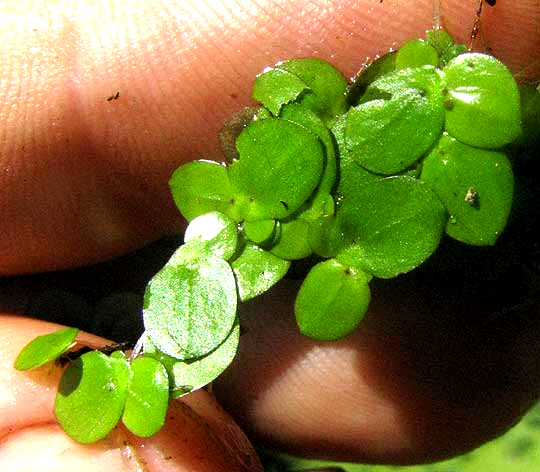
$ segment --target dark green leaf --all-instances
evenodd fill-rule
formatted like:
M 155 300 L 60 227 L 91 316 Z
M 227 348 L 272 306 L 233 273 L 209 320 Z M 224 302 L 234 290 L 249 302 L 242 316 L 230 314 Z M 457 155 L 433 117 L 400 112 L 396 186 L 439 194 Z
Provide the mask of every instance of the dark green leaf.
M 351 333 L 362 319 L 368 308 L 370 300 L 370 292 L 368 284 L 369 277 L 363 271 L 346 267 L 331 259 L 314 266 L 308 274 L 302 285 L 295 302 L 295 311 L 297 323 L 302 334 L 318 340 L 337 340 Z
M 382 174 L 393 174 L 404 170 L 409 167 L 424 154 L 440 135 L 444 121 L 444 110 L 440 99 L 439 78 L 434 68 L 425 67 L 421 68 L 399 70 L 384 76 L 372 83 L 366 92 L 366 96 L 386 96 L 390 99 L 376 99 L 368 101 L 350 109 L 344 131 L 345 147 L 355 161 L 370 171 Z
M 396 55 L 395 64 L 396 69 L 402 69 L 416 67 L 420 67 L 425 65 L 438 66 L 439 60 L 437 50 L 430 44 L 428 42 L 421 39 L 414 39 L 408 41 L 401 46 Z
M 431 255 L 438 245 L 447 217 L 445 209 L 438 197 L 427 184 L 411 177 L 389 177 L 364 185 L 350 199 L 344 199 L 336 213 L 337 223 L 340 229 L 348 240 L 350 246 L 339 253 L 337 259 L 342 265 L 357 267 L 380 278 L 390 278 L 415 268 Z
M 263 104 L 272 113 L 277 116 L 280 111 L 282 106 L 295 100 L 305 91 L 309 90 L 308 85 L 296 75 L 286 71 L 274 68 L 268 68 L 256 78 L 252 94 L 253 98 Z
M 177 397 L 205 386 L 215 380 L 230 364 L 234 358 L 237 351 L 240 333 L 240 326 L 237 321 L 232 330 L 224 342 L 213 351 L 202 357 L 189 361 L 184 362 L 180 361 L 175 363 L 172 368 L 173 392 L 173 396 Z
M 160 272 L 153 277 L 146 290 L 143 314 L 146 331 L 151 340 L 160 351 L 179 359 L 187 359 L 199 357 L 215 349 L 228 335 L 235 321 L 237 299 L 235 278 L 228 263 L 210 251 L 199 245 L 192 247 L 188 244 L 179 249 Z
M 312 109 L 326 121 L 345 112 L 348 107 L 346 97 L 347 81 L 340 72 L 328 63 L 320 59 L 314 58 L 306 58 L 302 59 L 294 59 L 277 64 L 276 68 L 287 71 L 296 75 L 308 86 L 311 92 L 303 95 L 301 103 Z
M 151 357 L 139 357 L 131 363 L 132 379 L 129 386 L 122 418 L 124 424 L 133 434 L 143 437 L 148 437 L 157 433 L 164 424 L 169 400 L 169 381 L 166 369 L 160 362 Z
M 91 443 L 104 438 L 114 427 L 120 419 L 125 403 L 130 377 L 130 369 L 125 359 L 111 358 L 98 351 L 93 351 L 84 354 L 73 363 L 65 372 L 61 380 L 54 407 L 54 413 L 58 421 L 66 433 L 75 440 L 81 443 Z
M 290 266 L 290 262 L 282 259 L 254 245 L 248 243 L 239 257 L 231 263 L 237 281 L 239 297 L 241 301 L 246 301 L 255 297 L 265 292 L 281 279 L 287 272 Z
M 469 53 L 460 55 L 448 63 L 444 70 L 445 75 L 444 84 L 446 116 L 446 129 L 450 135 L 465 143 L 476 147 L 491 148 L 497 148 L 506 145 L 515 139 L 521 133 L 520 99 L 517 85 L 511 73 L 506 66 L 492 56 L 475 53 Z
M 505 226 L 512 205 L 513 185 L 513 178 L 511 166 L 504 153 L 471 147 L 445 134 L 441 139 L 438 145 L 425 160 L 421 178 L 429 184 L 439 196 L 450 214 L 450 218 L 446 226 L 446 232 L 454 238 L 466 243 L 476 245 L 493 245 Z
M 71 348 L 78 333 L 77 328 L 66 328 L 46 335 L 38 336 L 25 346 L 18 355 L 14 364 L 15 369 L 23 371 L 37 368 L 47 363 L 56 359 Z
M 236 223 L 226 215 L 222 213 L 214 211 L 197 217 L 193 219 L 186 229 L 184 239 L 186 243 L 190 241 L 199 241 L 207 246 L 207 248 L 220 257 L 226 260 L 233 256 L 236 250 L 238 239 L 238 231 Z
M 238 138 L 237 143 L 240 159 L 231 165 L 229 169 L 230 180 L 235 194 L 235 199 L 245 220 L 276 219 L 284 218 L 297 210 L 311 195 L 319 183 L 322 175 L 324 160 L 324 151 L 319 139 L 304 127 L 286 120 L 275 118 L 252 122 Z
M 233 199 L 226 167 L 216 162 L 200 160 L 190 162 L 179 167 L 168 182 L 175 202 L 184 217 L 189 221 L 196 217 L 215 210 L 231 215 Z

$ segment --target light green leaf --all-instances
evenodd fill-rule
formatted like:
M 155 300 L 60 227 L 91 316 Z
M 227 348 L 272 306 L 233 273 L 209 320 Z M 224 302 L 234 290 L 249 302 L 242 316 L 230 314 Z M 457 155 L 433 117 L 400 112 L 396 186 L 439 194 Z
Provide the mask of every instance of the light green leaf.
M 151 340 L 160 351 L 178 359 L 187 359 L 199 357 L 215 349 L 226 337 L 232 328 L 236 315 L 237 296 L 234 276 L 228 263 L 200 245 L 193 246 L 185 245 L 176 252 L 162 270 L 153 277 L 146 290 L 143 316 L 146 331 Z
M 122 420 L 127 429 L 137 436 L 148 437 L 157 433 L 164 426 L 169 400 L 169 381 L 166 369 L 159 361 L 151 357 L 140 357 L 131 362 L 132 378 L 128 390 Z
M 14 364 L 15 369 L 23 371 L 30 370 L 40 367 L 47 363 L 56 359 L 69 350 L 74 345 L 74 341 L 78 333 L 77 328 L 66 328 L 46 335 L 38 336 L 25 346 L 18 355 Z
M 344 266 L 333 259 L 329 259 L 314 266 L 308 274 L 301 287 L 295 302 L 295 313 L 297 323 L 302 334 L 318 340 L 336 340 L 344 337 L 351 333 L 362 319 L 368 308 L 370 300 L 370 292 L 368 284 L 369 277 L 362 271 Z
M 64 431 L 72 438 L 81 443 L 91 443 L 103 439 L 114 427 L 120 419 L 125 404 L 128 386 L 130 381 L 130 369 L 125 359 L 111 358 L 98 351 L 92 351 L 84 354 L 70 365 L 62 377 L 54 406 L 54 414 Z
M 275 245 L 271 247 L 270 252 L 281 259 L 292 260 L 302 259 L 308 257 L 312 251 L 308 241 L 309 222 L 301 218 L 296 218 L 289 221 L 280 222 L 281 230 L 280 236 Z
M 238 230 L 235 222 L 225 214 L 219 212 L 213 211 L 197 217 L 193 219 L 186 229 L 184 237 L 185 242 L 199 241 L 207 246 L 208 249 L 218 256 L 226 260 L 233 256 L 236 250 L 238 239 Z
M 518 87 L 511 73 L 506 66 L 492 56 L 476 53 L 469 53 L 460 55 L 448 63 L 444 70 L 445 76 L 443 94 L 446 93 L 445 97 L 446 119 L 445 126 L 448 133 L 462 142 L 476 147 L 489 148 L 498 148 L 511 142 L 521 133 L 520 99 Z
M 330 132 L 320 117 L 309 109 L 302 105 L 295 103 L 283 107 L 280 117 L 287 120 L 297 123 L 305 127 L 320 139 L 324 146 L 325 153 L 324 168 L 323 174 L 317 190 L 317 194 L 326 194 L 330 193 L 334 186 L 337 175 L 337 171 L 336 152 L 333 138 Z M 316 194 L 312 199 L 317 198 Z
M 240 158 L 229 167 L 229 174 L 236 200 L 242 209 L 241 213 L 245 220 L 276 219 L 284 218 L 294 212 L 311 196 L 321 179 L 324 162 L 324 150 L 318 138 L 304 127 L 292 122 L 276 118 L 270 118 L 251 123 L 238 138 L 237 142 Z
M 171 371 L 173 396 L 178 397 L 197 389 L 204 387 L 216 379 L 230 364 L 236 355 L 240 334 L 240 325 L 237 321 L 225 341 L 213 351 L 202 357 L 189 361 L 180 361 L 173 364 Z
M 290 266 L 290 262 L 282 259 L 252 244 L 248 243 L 238 258 L 231 263 L 237 281 L 239 297 L 243 302 L 253 298 L 265 292 L 281 279 L 285 276 Z
M 427 184 L 414 178 L 404 176 L 381 179 L 365 185 L 349 198 L 344 200 L 336 213 L 337 225 L 348 240 L 349 246 L 337 255 L 337 261 L 348 267 L 357 267 L 377 277 L 390 278 L 413 269 L 429 257 L 438 246 L 447 218 L 446 210 L 437 196 Z
M 424 161 L 421 178 L 429 184 L 439 196 L 450 214 L 450 218 L 446 226 L 446 232 L 452 237 L 468 244 L 477 245 L 493 245 L 505 226 L 512 206 L 513 186 L 513 176 L 510 164 L 505 153 L 470 147 L 445 134 L 441 139 L 438 145 Z
M 355 161 L 371 172 L 383 174 L 395 174 L 408 168 L 424 154 L 440 135 L 444 121 L 444 111 L 440 97 L 440 79 L 435 69 L 427 66 L 422 68 L 398 70 L 382 77 L 371 84 L 366 91 L 365 97 L 375 98 L 350 109 L 344 129 L 345 149 Z
M 184 217 L 190 222 L 196 217 L 212 211 L 218 211 L 228 214 L 232 214 L 233 198 L 226 167 L 216 162 L 200 160 L 190 162 L 179 167 L 173 174 L 169 182 L 170 189 L 175 202 Z
M 252 94 L 253 98 L 261 103 L 273 114 L 277 116 L 280 111 L 282 106 L 295 100 L 304 92 L 310 89 L 307 84 L 296 75 L 286 71 L 274 68 L 269 68 L 258 75 L 255 81 Z
M 437 50 L 427 41 L 420 39 L 412 39 L 403 44 L 397 52 L 395 62 L 396 69 L 401 69 L 425 66 L 425 65 L 438 66 L 439 60 Z
M 259 245 L 265 245 L 271 243 L 275 235 L 276 231 L 276 220 L 270 219 L 265 220 L 247 221 L 243 224 L 244 233 L 247 239 Z
M 313 110 L 326 122 L 343 113 L 347 110 L 348 106 L 346 98 L 347 86 L 347 81 L 340 72 L 328 63 L 320 59 L 314 58 L 303 58 L 290 60 L 277 64 L 276 68 L 287 71 L 299 77 L 309 88 L 311 92 L 306 94 L 302 97 L 301 103 Z

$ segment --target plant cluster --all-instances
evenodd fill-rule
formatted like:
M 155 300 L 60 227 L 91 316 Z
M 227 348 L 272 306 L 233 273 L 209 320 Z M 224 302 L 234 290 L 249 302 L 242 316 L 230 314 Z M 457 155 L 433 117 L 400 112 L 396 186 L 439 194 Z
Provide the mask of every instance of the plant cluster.
M 354 331 L 369 307 L 371 278 L 392 278 L 418 267 L 436 250 L 444 234 L 469 245 L 493 245 L 506 225 L 513 201 L 513 171 L 505 150 L 522 135 L 520 91 L 509 69 L 492 56 L 467 51 L 442 30 L 429 32 L 425 39 L 414 39 L 371 64 L 351 84 L 329 63 L 313 58 L 287 60 L 264 70 L 255 80 L 252 97 L 261 104 L 241 127 L 233 146 L 226 147 L 227 165 L 199 159 L 177 168 L 170 181 L 173 198 L 188 223 L 184 243 L 149 283 L 144 298 L 144 332 L 130 360 L 119 350 L 110 355 L 95 351 L 83 354 L 69 366 L 62 379 L 55 405 L 55 415 L 68 434 L 82 443 L 102 439 L 120 419 L 134 433 L 145 437 L 156 433 L 163 423 L 169 398 L 176 398 L 213 381 L 233 361 L 241 334 L 236 305 L 263 294 L 287 274 L 292 261 L 310 257 L 314 262 L 297 295 L 294 312 L 301 333 L 317 340 L 338 340 Z M 17 369 L 34 368 L 70 350 L 77 331 L 66 330 L 34 340 L 19 356 Z

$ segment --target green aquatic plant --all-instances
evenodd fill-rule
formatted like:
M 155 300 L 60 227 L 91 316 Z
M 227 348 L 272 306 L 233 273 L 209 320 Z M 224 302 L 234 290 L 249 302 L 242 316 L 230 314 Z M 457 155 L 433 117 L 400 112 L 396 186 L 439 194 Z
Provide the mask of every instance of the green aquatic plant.
M 253 97 L 260 105 L 249 114 L 226 152 L 230 162 L 193 161 L 178 168 L 171 177 L 170 188 L 179 210 L 189 223 L 183 244 L 146 287 L 143 312 L 145 330 L 130 358 L 118 351 L 108 355 L 98 351 L 87 352 L 74 360 L 63 375 L 55 405 L 55 415 L 66 432 L 80 443 L 102 439 L 120 420 L 135 434 L 148 437 L 158 431 L 164 422 L 168 401 L 211 383 L 233 361 L 241 335 L 236 306 L 265 292 L 286 275 L 293 261 L 308 258 L 313 264 L 301 286 L 294 307 L 300 333 L 320 341 L 341 339 L 355 330 L 370 307 L 372 278 L 393 278 L 420 266 L 436 251 L 444 235 L 472 246 L 494 245 L 507 224 L 514 196 L 514 179 L 508 152 L 527 145 L 522 132 L 522 101 L 529 116 L 537 117 L 538 92 L 527 89 L 525 101 L 510 71 L 493 56 L 469 52 L 442 30 L 427 33 L 426 39 L 414 39 L 365 68 L 351 85 L 333 66 L 319 59 L 292 59 L 266 69 L 254 80 Z M 77 332 L 67 330 L 35 341 L 22 351 L 15 365 L 20 369 L 34 368 L 63 354 L 71 346 Z

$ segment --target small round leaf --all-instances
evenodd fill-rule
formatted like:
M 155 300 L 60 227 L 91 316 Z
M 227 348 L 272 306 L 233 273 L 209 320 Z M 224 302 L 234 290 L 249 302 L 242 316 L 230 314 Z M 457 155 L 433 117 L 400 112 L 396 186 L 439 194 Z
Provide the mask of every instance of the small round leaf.
M 447 234 L 456 239 L 471 245 L 493 245 L 505 226 L 511 209 L 513 197 L 513 176 L 511 166 L 505 154 L 500 152 L 476 148 L 466 145 L 445 134 L 437 146 L 424 161 L 421 178 L 432 187 L 446 207 L 450 216 L 446 228 Z
M 329 259 L 314 266 L 308 274 L 301 287 L 295 302 L 295 311 L 297 323 L 302 334 L 318 340 L 336 340 L 344 337 L 353 331 L 366 313 L 370 302 L 370 292 L 368 284 L 369 277 L 364 272 L 341 265 L 333 259 Z
M 172 367 L 171 371 L 173 396 L 177 397 L 197 389 L 204 387 L 216 379 L 230 364 L 236 355 L 240 334 L 240 326 L 238 321 L 234 326 L 231 332 L 224 342 L 213 351 L 200 358 L 189 361 L 180 361 L 175 363 Z
M 151 357 L 139 357 L 131 363 L 132 377 L 128 390 L 121 422 L 134 434 L 143 437 L 148 437 L 157 433 L 162 427 L 165 421 L 169 398 L 169 381 L 166 369 L 159 361 Z
M 403 171 L 419 159 L 440 136 L 444 122 L 444 111 L 440 97 L 440 79 L 435 69 L 431 67 L 398 70 L 382 77 L 374 82 L 368 87 L 365 97 L 376 97 L 350 109 L 344 131 L 345 147 L 355 161 L 372 172 L 383 174 L 393 174 Z
M 308 86 L 297 76 L 287 71 L 273 68 L 268 68 L 256 78 L 254 85 L 252 94 L 253 98 L 261 103 L 273 114 L 277 116 L 280 111 L 282 106 L 295 100 L 305 91 L 309 90 Z
M 226 215 L 219 212 L 213 211 L 197 217 L 191 221 L 185 231 L 184 240 L 186 243 L 190 241 L 199 241 L 205 244 L 209 250 L 218 256 L 226 260 L 233 256 L 236 250 L 238 239 L 238 232 L 236 223 Z
M 276 68 L 287 71 L 296 75 L 309 87 L 311 93 L 305 94 L 302 98 L 301 103 L 313 110 L 326 121 L 336 116 L 345 112 L 347 108 L 346 92 L 347 86 L 347 81 L 340 72 L 327 62 L 317 58 L 303 58 L 290 60 L 277 64 Z
M 469 53 L 460 55 L 448 63 L 444 70 L 445 78 L 444 82 L 446 117 L 445 127 L 448 133 L 462 142 L 476 147 L 489 148 L 499 148 L 513 141 L 521 133 L 520 99 L 518 87 L 511 73 L 506 66 L 492 56 L 476 53 Z
M 173 174 L 169 182 L 170 189 L 175 202 L 181 213 L 188 221 L 214 210 L 229 214 L 232 210 L 233 198 L 226 167 L 216 162 L 200 160 L 190 162 L 179 167 Z
M 130 379 L 130 371 L 126 360 L 111 358 L 98 351 L 92 351 L 84 354 L 70 365 L 63 375 L 55 401 L 54 412 L 56 418 L 66 433 L 75 440 L 81 443 L 92 443 L 104 438 L 114 427 L 120 419 L 125 404 L 128 386 Z
M 192 246 L 188 244 L 181 247 L 172 257 L 162 270 L 152 278 L 146 290 L 143 315 L 146 332 L 158 349 L 169 355 L 178 359 L 187 359 L 199 357 L 215 349 L 228 336 L 236 317 L 237 296 L 235 278 L 228 263 L 201 245 Z
M 414 269 L 430 256 L 438 246 L 447 218 L 447 213 L 439 198 L 427 184 L 414 178 L 405 176 L 380 179 L 364 185 L 354 194 L 344 198 L 336 214 L 337 224 L 350 245 L 340 252 L 336 257 L 339 262 L 348 267 L 357 267 L 377 277 L 390 278 Z
M 293 213 L 311 196 L 320 181 L 324 163 L 324 150 L 318 138 L 304 127 L 292 122 L 276 118 L 269 118 L 264 120 L 252 122 L 238 138 L 237 143 L 240 158 L 229 167 L 229 175 L 237 203 L 243 209 L 242 214 L 245 220 L 273 219 L 281 219 Z
M 290 262 L 282 259 L 252 244 L 247 243 L 239 257 L 232 262 L 233 271 L 237 281 L 239 297 L 243 302 L 253 298 L 265 292 L 281 279 L 285 276 L 290 266 Z

